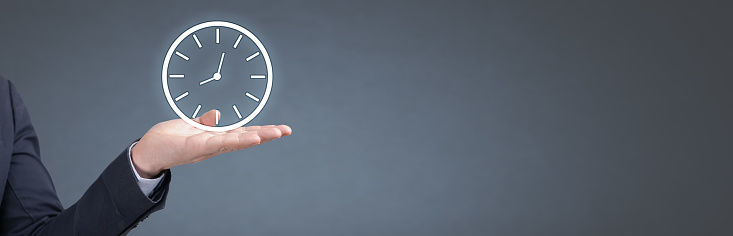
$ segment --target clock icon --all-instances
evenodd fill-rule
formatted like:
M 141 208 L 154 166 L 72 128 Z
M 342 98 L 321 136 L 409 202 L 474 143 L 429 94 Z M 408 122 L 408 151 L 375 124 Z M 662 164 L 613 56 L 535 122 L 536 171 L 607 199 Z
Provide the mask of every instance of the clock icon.
M 177 37 L 166 53 L 162 69 L 162 83 L 165 96 L 170 106 L 179 117 L 192 126 L 209 131 L 225 131 L 243 126 L 255 118 L 264 107 L 271 92 L 273 76 L 270 58 L 264 46 L 255 35 L 243 27 L 233 23 L 222 21 L 210 21 L 193 26 Z M 221 115 L 215 126 L 207 126 L 191 120 L 212 109 L 218 109 Z

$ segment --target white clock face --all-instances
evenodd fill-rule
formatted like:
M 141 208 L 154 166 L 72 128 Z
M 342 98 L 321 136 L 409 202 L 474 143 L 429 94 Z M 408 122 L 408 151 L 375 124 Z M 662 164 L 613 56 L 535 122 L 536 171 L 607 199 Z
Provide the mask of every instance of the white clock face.
M 162 70 L 162 80 L 164 93 L 170 106 L 179 117 L 193 126 L 210 131 L 225 131 L 240 127 L 254 119 L 264 107 L 270 95 L 273 79 L 271 62 L 268 54 L 261 42 L 248 30 L 234 23 L 219 21 L 210 21 L 193 26 L 180 35 L 173 43 L 166 54 Z M 219 122 L 215 127 L 198 124 L 193 119 L 212 109 L 218 109 L 221 114 Z

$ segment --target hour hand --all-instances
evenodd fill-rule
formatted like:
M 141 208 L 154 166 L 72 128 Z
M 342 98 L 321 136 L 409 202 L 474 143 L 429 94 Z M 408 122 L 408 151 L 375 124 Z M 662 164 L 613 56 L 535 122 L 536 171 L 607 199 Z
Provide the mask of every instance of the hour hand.
M 218 73 L 214 73 L 214 75 L 210 78 L 200 82 L 200 86 L 205 84 L 214 80 L 220 80 L 221 78 L 221 77 L 220 73 L 216 72 Z

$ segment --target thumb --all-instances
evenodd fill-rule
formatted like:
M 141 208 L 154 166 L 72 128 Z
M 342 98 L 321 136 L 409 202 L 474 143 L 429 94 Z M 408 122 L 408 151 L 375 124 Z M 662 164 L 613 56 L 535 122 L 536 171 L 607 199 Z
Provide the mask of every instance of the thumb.
M 214 109 L 209 111 L 205 113 L 199 117 L 192 119 L 196 122 L 207 126 L 212 126 L 212 127 L 217 125 L 220 118 L 220 113 L 218 110 Z

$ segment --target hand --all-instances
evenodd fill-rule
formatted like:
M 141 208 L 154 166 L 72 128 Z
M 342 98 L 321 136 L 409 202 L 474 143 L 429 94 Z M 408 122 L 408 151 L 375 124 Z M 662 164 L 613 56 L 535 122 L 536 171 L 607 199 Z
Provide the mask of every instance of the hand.
M 136 145 L 131 149 L 131 157 L 135 168 L 142 178 L 153 178 L 161 172 L 174 166 L 198 162 L 215 156 L 224 153 L 250 148 L 269 141 L 292 134 L 291 128 L 285 125 L 273 126 L 275 125 L 242 127 L 224 132 L 207 131 L 195 128 L 182 120 L 178 119 L 159 123 L 150 129 Z M 193 120 L 207 126 L 214 126 L 220 116 L 218 110 L 212 110 Z

